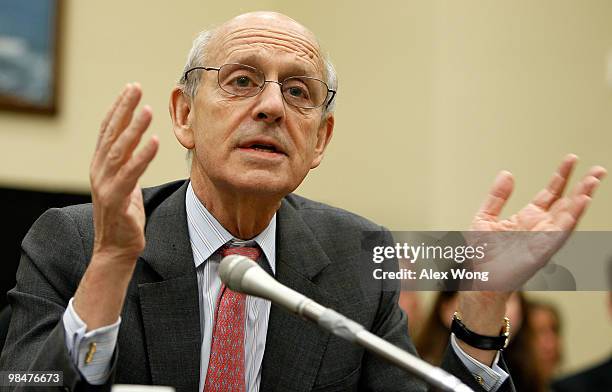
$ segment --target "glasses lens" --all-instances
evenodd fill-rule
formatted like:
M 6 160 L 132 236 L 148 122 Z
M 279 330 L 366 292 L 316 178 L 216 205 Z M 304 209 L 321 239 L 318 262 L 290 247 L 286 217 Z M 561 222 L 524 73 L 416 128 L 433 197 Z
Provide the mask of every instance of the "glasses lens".
M 265 78 L 264 74 L 255 68 L 246 65 L 236 64 L 226 64 L 221 67 L 219 71 L 218 78 L 219 86 L 225 91 L 233 95 L 240 96 L 253 96 L 258 94 L 264 84 Z
M 290 77 L 283 81 L 282 86 L 282 92 L 287 102 L 301 108 L 315 108 L 321 106 L 325 101 L 327 97 L 327 85 L 323 82 L 317 79 L 306 77 Z

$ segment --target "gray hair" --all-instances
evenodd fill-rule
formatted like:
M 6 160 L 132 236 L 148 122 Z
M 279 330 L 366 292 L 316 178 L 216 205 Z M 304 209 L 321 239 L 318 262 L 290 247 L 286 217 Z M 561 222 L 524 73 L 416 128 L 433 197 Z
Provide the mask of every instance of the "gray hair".
M 194 40 L 188 55 L 187 60 L 180 78 L 177 84 L 187 96 L 193 100 L 197 93 L 197 90 L 200 83 L 202 72 L 192 72 L 187 80 L 184 79 L 185 72 L 194 67 L 203 66 L 208 66 L 207 61 L 209 56 L 208 47 L 218 29 L 211 29 L 200 32 Z M 337 75 L 334 67 L 328 56 L 323 56 L 323 61 L 325 69 L 325 80 L 330 89 L 337 90 Z M 336 99 L 334 98 L 332 102 L 326 107 L 324 107 L 323 114 L 324 118 L 328 114 L 334 112 Z

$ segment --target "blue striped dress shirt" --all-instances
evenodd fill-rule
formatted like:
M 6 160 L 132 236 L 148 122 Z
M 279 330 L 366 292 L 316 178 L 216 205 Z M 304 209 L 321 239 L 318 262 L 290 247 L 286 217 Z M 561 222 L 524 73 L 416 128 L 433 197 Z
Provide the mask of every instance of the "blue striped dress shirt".
M 198 278 L 201 328 L 202 337 L 200 390 L 203 389 L 210 353 L 214 323 L 214 317 L 215 307 L 222 283 L 218 275 L 218 268 L 221 257 L 217 250 L 230 241 L 239 243 L 212 215 L 202 204 L 196 196 L 189 183 L 186 198 L 186 208 L 189 233 Z M 270 302 L 256 297 L 246 296 L 245 337 L 245 383 L 247 391 L 259 391 L 261 375 L 261 368 L 265 347 L 270 308 Z M 274 215 L 266 229 L 250 241 L 256 242 L 262 250 L 273 272 L 275 272 L 275 249 L 276 215 Z

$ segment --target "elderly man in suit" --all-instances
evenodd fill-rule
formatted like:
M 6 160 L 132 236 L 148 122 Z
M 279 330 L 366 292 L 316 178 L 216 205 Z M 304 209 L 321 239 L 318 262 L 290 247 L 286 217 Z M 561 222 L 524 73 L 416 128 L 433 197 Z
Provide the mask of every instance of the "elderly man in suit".
M 413 353 L 404 315 L 397 305 L 398 291 L 366 288 L 357 273 L 363 231 L 381 231 L 387 244 L 391 238 L 381 227 L 353 214 L 290 194 L 313 168 L 319 166 L 334 129 L 335 70 L 322 55 L 314 34 L 292 19 L 278 13 L 258 12 L 239 16 L 196 39 L 183 74 L 169 101 L 175 136 L 192 155 L 190 179 L 141 190 L 137 182 L 157 152 L 159 141 L 153 136 L 138 153 L 134 152 L 153 116 L 148 106 L 135 113 L 142 94 L 139 84 L 127 84 L 102 123 L 90 173 L 93 204 L 48 211 L 34 225 L 24 241 L 16 288 L 9 293 L 14 317 L 1 361 L 2 369 L 62 370 L 66 387 L 73 390 L 107 388 L 113 383 L 172 385 L 179 391 L 340 390 L 420 391 L 426 388 L 421 382 L 357 347 L 290 315 L 263 300 L 237 294 L 223 286 L 217 274 L 220 259 L 228 253 L 248 254 L 281 282 L 358 321 L 370 331 Z M 520 229 L 573 229 L 604 171 L 593 167 L 572 197 L 560 197 L 576 158 L 569 156 L 549 186 L 517 217 L 527 216 L 531 219 L 497 222 L 497 216 L 513 188 L 510 173 L 501 173 L 473 225 L 479 230 Z M 512 385 L 498 350 L 472 346 L 453 336 L 443 366 L 477 390 L 512 390 Z M 463 292 L 458 306 L 466 329 L 491 337 L 499 336 L 507 293 Z

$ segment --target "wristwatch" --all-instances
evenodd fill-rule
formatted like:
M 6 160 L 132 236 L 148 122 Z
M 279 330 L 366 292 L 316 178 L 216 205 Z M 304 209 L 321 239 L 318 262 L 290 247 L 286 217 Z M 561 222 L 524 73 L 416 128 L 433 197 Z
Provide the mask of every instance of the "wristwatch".
M 473 347 L 484 350 L 502 350 L 508 346 L 510 334 L 510 322 L 508 317 L 504 317 L 504 323 L 501 329 L 499 336 L 489 336 L 481 335 L 468 329 L 462 321 L 458 312 L 454 312 L 453 319 L 451 325 L 451 332 L 455 334 L 455 336 L 464 342 Z

